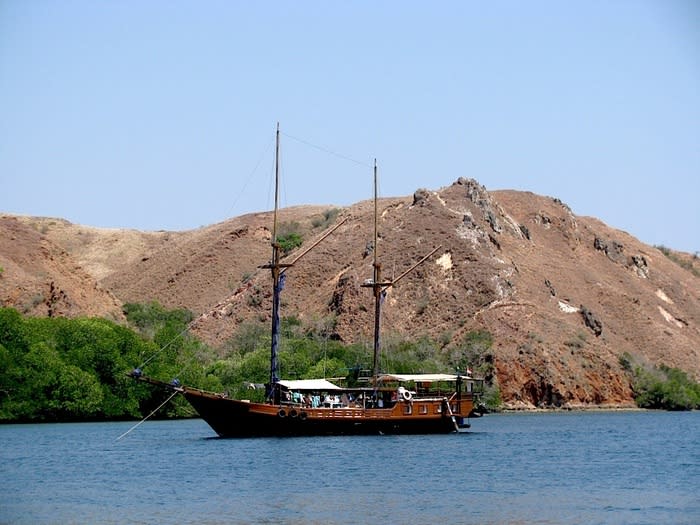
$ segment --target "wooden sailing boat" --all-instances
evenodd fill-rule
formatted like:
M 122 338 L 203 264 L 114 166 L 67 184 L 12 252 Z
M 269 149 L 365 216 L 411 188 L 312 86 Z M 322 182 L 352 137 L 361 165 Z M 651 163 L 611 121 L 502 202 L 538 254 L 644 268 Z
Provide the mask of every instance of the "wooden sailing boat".
M 325 379 L 283 380 L 279 377 L 280 297 L 286 270 L 342 224 L 338 224 L 290 263 L 280 262 L 280 247 L 277 241 L 277 212 L 279 204 L 279 125 L 276 137 L 275 200 L 272 239 L 272 256 L 270 262 L 262 267 L 271 270 L 273 289 L 269 382 L 266 386 L 266 398 L 264 402 L 231 399 L 225 394 L 210 392 L 173 382 L 169 383 L 145 376 L 138 368 L 129 374 L 135 379 L 165 388 L 182 395 L 219 436 L 228 437 L 419 433 L 450 433 L 469 427 L 468 419 L 474 408 L 477 391 L 482 381 L 468 375 L 442 374 L 394 374 L 380 373 L 379 367 L 381 306 L 386 290 L 435 253 L 436 248 L 394 280 L 382 280 L 378 251 L 377 167 L 374 163 L 374 241 L 373 278 L 361 285 L 372 289 L 374 297 L 374 350 L 371 383 L 364 386 L 351 388 L 342 387 Z

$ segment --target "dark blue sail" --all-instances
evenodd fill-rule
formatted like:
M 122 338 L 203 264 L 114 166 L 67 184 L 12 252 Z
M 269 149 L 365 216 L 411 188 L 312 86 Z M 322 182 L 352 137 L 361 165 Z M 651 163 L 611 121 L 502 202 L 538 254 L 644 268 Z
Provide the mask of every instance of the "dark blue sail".
M 270 373 L 270 388 L 279 381 L 279 361 L 278 357 L 279 353 L 280 329 L 280 296 L 285 284 L 286 276 L 284 272 L 280 272 L 279 276 L 275 281 L 273 288 L 272 326 Z

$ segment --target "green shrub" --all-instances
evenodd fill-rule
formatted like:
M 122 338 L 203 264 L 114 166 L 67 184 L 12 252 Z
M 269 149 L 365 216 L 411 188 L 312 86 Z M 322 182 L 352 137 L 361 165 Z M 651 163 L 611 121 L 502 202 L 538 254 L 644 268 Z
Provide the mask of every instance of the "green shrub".
M 193 384 L 209 390 L 220 390 L 221 384 L 217 377 L 208 374 L 199 362 L 210 353 L 201 343 L 184 332 L 192 314 L 181 310 L 167 311 L 158 305 L 150 304 L 125 307 L 132 322 L 144 333 L 154 333 L 146 336 L 108 320 L 99 318 L 23 318 L 16 310 L 0 308 L 0 421 L 52 421 L 139 418 L 148 414 L 165 399 L 166 392 L 135 381 L 127 376 L 127 372 L 153 358 L 148 365 L 148 375 L 168 380 L 179 377 L 183 383 Z M 169 416 L 194 415 L 186 400 L 177 398 L 163 412 Z
M 444 357 L 449 367 L 457 370 L 464 371 L 469 368 L 473 370 L 475 375 L 485 378 L 487 383 L 491 383 L 495 372 L 495 368 L 493 362 L 493 354 L 491 348 L 493 343 L 493 339 L 490 333 L 484 330 L 469 331 L 464 337 L 461 343 L 456 346 L 446 349 Z
M 303 241 L 302 236 L 295 232 L 292 232 L 285 235 L 278 236 L 277 241 L 281 250 L 285 255 L 294 249 L 302 245 Z
M 277 243 L 282 251 L 284 256 L 296 248 L 302 245 L 303 241 L 300 231 L 300 226 L 298 222 L 292 221 L 280 225 L 277 235 Z
M 153 351 L 147 342 L 130 330 L 104 319 L 24 318 L 12 309 L 0 309 L 0 417 L 1 421 L 53 421 L 141 417 L 139 407 L 151 394 L 126 377 L 125 372 L 139 364 L 145 354 Z
M 690 410 L 700 408 L 700 384 L 693 380 L 683 371 L 677 368 L 672 368 L 662 365 L 651 369 L 638 366 L 634 369 L 632 385 L 636 403 L 641 408 L 673 410 Z
M 484 392 L 481 398 L 481 402 L 486 408 L 490 412 L 500 411 L 502 404 L 501 394 L 498 385 L 492 384 L 493 385 L 488 385 L 484 388 Z
M 193 315 L 185 310 L 168 310 L 156 303 L 124 305 L 124 310 L 132 329 L 102 318 L 25 318 L 13 309 L 0 308 L 0 421 L 50 421 L 139 418 L 146 416 L 168 398 L 170 392 L 130 379 L 126 373 L 138 366 L 149 376 L 166 381 L 178 378 L 182 383 L 217 392 L 225 391 L 234 397 L 262 401 L 265 390 L 250 387 L 269 381 L 270 333 L 268 324 L 252 323 L 243 325 L 236 336 L 217 352 L 189 335 L 187 329 Z M 298 317 L 283 318 L 279 359 L 282 376 L 289 379 L 320 377 L 357 377 L 357 372 L 372 368 L 372 350 L 369 344 L 346 345 L 330 337 L 336 318 L 319 319 L 316 327 L 304 327 Z M 493 380 L 493 362 L 490 350 L 491 336 L 485 332 L 473 332 L 466 337 L 462 354 L 445 354 L 438 342 L 425 337 L 409 340 L 388 336 L 383 344 L 381 370 L 408 373 L 435 372 L 469 364 L 477 376 L 488 370 Z M 194 411 L 182 396 L 177 396 L 158 413 L 162 417 L 185 417 L 194 415 Z M 500 406 L 500 391 L 492 382 L 484 395 L 489 408 Z
M 700 272 L 695 268 L 693 264 L 693 260 L 697 260 L 698 256 L 697 252 L 693 255 L 693 259 L 689 261 L 684 260 L 678 256 L 668 248 L 662 245 L 658 245 L 654 247 L 659 250 L 669 259 L 681 267 L 693 273 L 696 277 L 700 277 Z
M 183 328 L 193 320 L 194 316 L 191 312 L 185 309 L 179 309 L 167 310 L 157 302 L 153 301 L 152 302 L 143 304 L 133 303 L 128 303 L 123 306 L 123 311 L 130 325 L 135 328 L 142 334 L 152 338 L 156 332 L 167 325 L 176 325 Z
M 628 372 L 632 372 L 633 368 L 632 364 L 633 360 L 632 356 L 628 352 L 624 352 L 620 357 L 619 355 L 618 361 L 620 365 L 624 370 Z
M 312 221 L 312 226 L 315 228 L 326 228 L 335 221 L 340 211 L 338 208 L 333 208 L 323 212 L 322 218 L 314 218 Z

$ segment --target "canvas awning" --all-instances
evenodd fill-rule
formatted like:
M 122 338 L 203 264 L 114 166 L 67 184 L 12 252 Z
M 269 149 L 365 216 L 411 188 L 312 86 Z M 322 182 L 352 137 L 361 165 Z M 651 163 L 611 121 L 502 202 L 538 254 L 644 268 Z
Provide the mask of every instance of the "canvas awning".
M 290 390 L 305 390 L 322 391 L 341 390 L 341 388 L 325 379 L 309 379 L 305 380 L 280 380 L 278 384 Z
M 388 382 L 392 381 L 403 382 L 407 382 L 411 381 L 415 382 L 419 382 L 456 381 L 458 376 L 451 374 L 383 374 L 378 377 L 379 382 Z

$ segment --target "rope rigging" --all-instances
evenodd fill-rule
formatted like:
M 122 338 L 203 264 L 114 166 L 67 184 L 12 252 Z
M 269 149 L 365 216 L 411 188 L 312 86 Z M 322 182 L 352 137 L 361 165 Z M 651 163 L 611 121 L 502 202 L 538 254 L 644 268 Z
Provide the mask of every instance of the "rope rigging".
M 274 143 L 274 139 L 271 139 L 268 143 L 266 147 L 252 170 L 249 174 L 240 190 L 238 194 L 234 199 L 228 210 L 229 214 L 233 213 L 234 210 L 239 200 L 240 200 L 253 177 L 256 173 L 258 169 L 263 161 L 267 156 L 273 143 Z
M 157 412 L 175 396 L 180 392 L 174 391 L 172 395 L 171 395 L 160 405 L 144 418 L 132 427 L 127 431 L 118 437 L 115 441 L 119 441 L 120 440 L 143 423 Z
M 327 148 L 312 143 L 308 141 L 288 134 L 283 132 L 279 132 L 284 136 L 301 143 L 321 151 L 328 154 L 358 165 L 367 168 L 372 168 L 372 165 L 366 163 L 336 152 Z
M 150 363 L 182 337 L 197 323 L 204 318 L 212 314 L 218 309 L 232 298 L 231 294 L 224 300 L 219 302 L 208 311 L 201 314 L 190 322 L 187 326 L 143 362 L 139 367 L 134 370 L 137 374 Z M 279 132 L 284 136 L 305 145 L 325 153 L 355 164 L 364 167 L 372 167 L 370 165 L 311 142 L 282 132 Z M 239 201 L 248 185 L 258 170 L 264 159 L 268 154 L 274 142 L 274 139 L 269 141 L 263 152 L 245 181 L 238 195 L 234 200 L 229 211 L 233 211 L 235 204 Z M 184 366 L 178 374 L 182 374 L 191 364 Z M 309 250 L 305 250 L 293 261 L 295 262 Z M 256 276 L 259 270 L 255 270 L 250 279 Z M 233 295 L 235 296 L 241 290 L 237 290 Z

